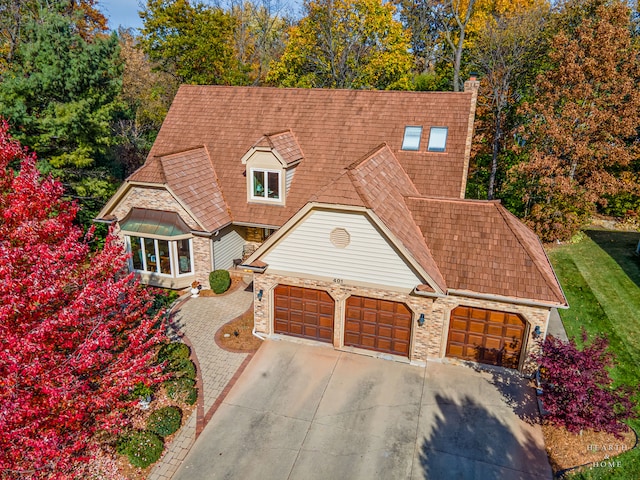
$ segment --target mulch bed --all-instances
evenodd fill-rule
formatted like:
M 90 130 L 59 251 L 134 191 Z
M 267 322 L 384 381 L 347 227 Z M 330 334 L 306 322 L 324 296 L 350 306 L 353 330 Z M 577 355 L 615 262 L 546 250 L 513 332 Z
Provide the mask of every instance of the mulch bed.
M 254 325 L 253 310 L 251 309 L 241 316 L 222 326 L 215 334 L 215 340 L 219 347 L 232 352 L 256 352 L 262 343 L 260 339 L 256 337 L 251 333 Z
M 590 430 L 583 430 L 581 434 L 574 434 L 569 432 L 563 427 L 557 427 L 546 422 L 542 426 L 546 448 L 554 473 L 571 468 L 583 465 L 587 468 L 592 467 L 595 462 L 612 461 L 614 457 L 634 448 L 636 441 L 635 433 L 631 430 L 622 434 L 623 438 L 617 438 L 612 434 Z
M 133 427 L 142 430 L 146 429 L 146 422 L 149 415 L 154 411 L 160 408 L 171 405 L 176 406 L 182 411 L 182 417 L 181 428 L 186 422 L 192 413 L 196 409 L 196 405 L 188 405 L 176 402 L 169 398 L 163 386 L 161 386 L 155 394 L 148 410 L 136 409 L 132 421 Z M 118 473 L 128 480 L 145 480 L 149 475 L 156 465 L 155 463 L 144 469 L 136 467 L 130 464 L 126 456 L 116 454 L 117 459 Z M 172 440 L 180 433 L 180 428 L 177 432 L 164 438 L 165 454 Z
M 231 277 L 231 283 L 230 288 L 226 291 L 220 294 L 215 294 L 212 289 L 207 288 L 203 288 L 200 292 L 200 296 L 205 297 L 217 297 L 229 294 L 241 287 L 246 288 L 246 284 L 242 280 L 241 278 L 237 278 Z

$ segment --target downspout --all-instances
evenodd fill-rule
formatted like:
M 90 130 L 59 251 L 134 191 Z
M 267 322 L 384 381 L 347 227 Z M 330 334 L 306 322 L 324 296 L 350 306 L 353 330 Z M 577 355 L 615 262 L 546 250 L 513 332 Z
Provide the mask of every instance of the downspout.
M 256 337 L 263 341 L 267 339 L 267 338 L 264 334 L 258 333 L 256 330 L 255 323 L 254 321 L 254 326 L 252 330 L 252 334 Z

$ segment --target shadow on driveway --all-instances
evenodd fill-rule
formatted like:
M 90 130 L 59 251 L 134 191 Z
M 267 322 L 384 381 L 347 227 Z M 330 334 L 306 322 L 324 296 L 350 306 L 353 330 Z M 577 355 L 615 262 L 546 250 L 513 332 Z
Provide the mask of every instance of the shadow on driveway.
M 436 395 L 436 403 L 431 414 L 434 418 L 431 430 L 422 440 L 419 456 L 425 479 L 506 479 L 515 480 L 550 479 L 549 470 L 544 458 L 540 458 L 540 446 L 529 431 L 519 430 L 516 435 L 510 426 L 501 418 L 487 409 L 474 398 L 466 396 L 461 399 L 454 399 L 445 395 Z

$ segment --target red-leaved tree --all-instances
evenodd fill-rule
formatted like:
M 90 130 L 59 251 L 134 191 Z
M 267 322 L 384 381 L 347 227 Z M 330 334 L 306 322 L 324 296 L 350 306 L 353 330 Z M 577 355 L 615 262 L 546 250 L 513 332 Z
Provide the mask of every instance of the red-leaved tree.
M 116 431 L 127 423 L 123 408 L 129 403 L 128 394 L 137 382 L 150 383 L 158 376 L 158 367 L 152 365 L 153 346 L 164 339 L 161 321 L 146 314 L 151 298 L 125 270 L 126 254 L 116 236 L 108 236 L 103 251 L 92 255 L 88 244 L 89 238 L 73 223 L 78 209 L 74 204 L 62 199 L 63 189 L 59 182 L 41 176 L 36 167 L 36 158 L 8 136 L 6 123 L 0 123 L 0 478 L 31 478 L 66 479 L 83 477 L 83 467 L 90 459 L 87 454 L 90 441 L 99 431 Z
M 629 388 L 623 386 L 614 388 L 608 370 L 613 366 L 614 356 L 608 349 L 608 340 L 602 336 L 597 336 L 588 344 L 586 334 L 583 330 L 582 336 L 584 345 L 582 349 L 578 348 L 574 340 L 565 341 L 549 336 L 543 344 L 539 360 L 543 385 L 542 401 L 549 418 L 553 423 L 566 427 L 570 432 L 577 433 L 583 429 L 592 429 L 616 434 L 629 429 L 622 421 L 634 416 L 634 406 Z

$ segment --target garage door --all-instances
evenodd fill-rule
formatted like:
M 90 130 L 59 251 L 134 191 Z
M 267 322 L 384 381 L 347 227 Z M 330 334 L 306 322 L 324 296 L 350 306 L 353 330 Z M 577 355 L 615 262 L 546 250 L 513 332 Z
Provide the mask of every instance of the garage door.
M 510 313 L 469 307 L 458 307 L 451 312 L 446 355 L 452 357 L 488 364 L 514 368 L 518 368 L 525 330 L 525 322 L 519 315 Z
M 410 344 L 412 315 L 407 306 L 401 303 L 358 296 L 352 296 L 347 299 L 346 305 L 345 328 L 344 342 L 346 346 L 351 346 L 408 357 Z
M 334 301 L 327 292 L 318 290 L 291 286 L 279 285 L 275 288 L 274 297 L 274 331 L 277 333 L 333 343 L 334 307 Z

